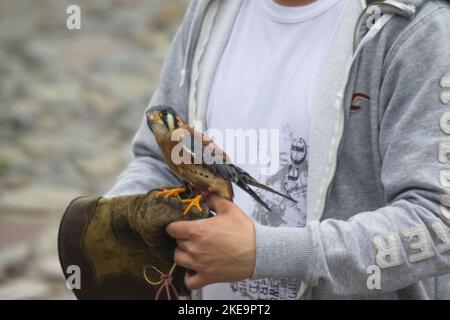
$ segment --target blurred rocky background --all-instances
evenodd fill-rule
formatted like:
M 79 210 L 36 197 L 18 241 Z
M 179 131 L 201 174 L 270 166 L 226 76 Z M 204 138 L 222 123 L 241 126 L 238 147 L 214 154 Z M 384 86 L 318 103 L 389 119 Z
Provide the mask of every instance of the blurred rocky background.
M 72 293 L 66 288 L 58 260 L 56 240 L 59 220 L 70 200 L 80 195 L 101 195 L 111 187 L 115 179 L 131 158 L 130 142 L 157 83 L 162 62 L 189 0 L 0 0 L 0 299 L 74 299 Z M 73 4 L 81 6 L 81 30 L 66 29 L 67 7 Z

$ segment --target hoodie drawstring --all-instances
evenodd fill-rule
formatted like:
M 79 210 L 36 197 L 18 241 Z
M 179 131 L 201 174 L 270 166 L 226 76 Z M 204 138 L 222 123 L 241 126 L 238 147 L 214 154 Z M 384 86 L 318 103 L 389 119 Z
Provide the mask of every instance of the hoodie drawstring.
M 188 37 L 184 59 L 182 68 L 180 72 L 180 82 L 179 86 L 182 87 L 185 85 L 186 81 L 188 64 L 190 55 L 194 41 L 194 35 L 195 25 L 197 20 L 200 13 L 200 9 L 202 6 L 200 3 L 196 8 L 194 12 L 193 21 L 190 27 Z

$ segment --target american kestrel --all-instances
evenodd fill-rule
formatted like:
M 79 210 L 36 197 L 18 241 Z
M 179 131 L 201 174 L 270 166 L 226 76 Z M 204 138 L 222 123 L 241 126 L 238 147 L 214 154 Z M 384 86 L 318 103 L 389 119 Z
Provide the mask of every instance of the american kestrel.
M 242 169 L 232 164 L 225 152 L 219 149 L 212 140 L 187 125 L 177 114 L 173 108 L 166 106 L 154 106 L 146 113 L 148 125 L 153 134 L 167 164 L 176 176 L 185 183 L 185 187 L 164 190 L 158 193 L 157 196 L 178 197 L 186 192 L 190 192 L 195 197 L 181 200 L 188 204 L 184 214 L 188 213 L 191 208 L 195 206 L 201 211 L 202 192 L 212 192 L 230 201 L 233 200 L 232 182 L 240 187 L 265 208 L 270 211 L 269 206 L 251 189 L 249 185 L 268 191 L 295 202 L 295 200 L 259 182 Z M 180 154 L 174 150 L 183 151 L 188 156 L 181 159 L 173 159 Z

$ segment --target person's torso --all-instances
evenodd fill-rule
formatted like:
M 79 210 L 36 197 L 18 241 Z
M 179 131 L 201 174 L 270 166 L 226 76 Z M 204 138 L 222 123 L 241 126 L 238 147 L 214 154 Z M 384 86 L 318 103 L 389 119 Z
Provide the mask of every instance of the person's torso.
M 257 1 L 248 0 L 244 3 L 216 73 L 209 98 L 207 113 L 208 133 L 215 142 L 226 151 L 235 164 L 247 171 L 258 180 L 277 190 L 290 195 L 297 203 L 263 191 L 255 190 L 271 209 L 270 213 L 242 190 L 234 187 L 235 195 L 234 202 L 258 223 L 276 227 L 280 226 L 303 227 L 306 223 L 306 206 L 308 163 L 308 152 L 311 106 L 316 79 L 320 75 L 322 63 L 345 5 L 346 0 L 321 0 L 304 7 L 289 8 L 280 6 L 271 0 Z M 264 279 L 255 281 L 249 280 L 231 284 L 216 284 L 203 289 L 203 299 L 297 299 L 301 281 L 290 279 L 274 280 Z

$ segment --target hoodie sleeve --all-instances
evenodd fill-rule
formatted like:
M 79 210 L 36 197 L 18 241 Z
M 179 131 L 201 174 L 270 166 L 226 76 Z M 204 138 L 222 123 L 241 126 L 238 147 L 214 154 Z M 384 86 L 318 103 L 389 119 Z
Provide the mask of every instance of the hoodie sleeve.
M 272 228 L 255 224 L 257 256 L 254 278 L 294 278 L 338 296 L 361 296 L 389 293 L 408 287 L 428 278 L 450 273 L 450 204 L 450 17 L 448 8 L 435 12 L 417 22 L 400 38 L 386 58 L 380 95 L 379 141 L 382 161 L 381 178 L 385 193 L 387 206 L 371 212 L 362 212 L 345 221 L 332 219 L 311 222 L 304 228 Z M 378 286 L 375 279 L 370 277 L 376 270 L 380 270 Z
M 180 182 L 171 172 L 164 161 L 154 138 L 148 127 L 144 114 L 138 130 L 134 137 L 132 144 L 134 159 L 128 166 L 124 172 L 119 176 L 114 186 L 104 197 L 112 197 L 122 195 L 140 194 L 145 193 L 154 188 L 164 186 L 180 184 Z M 168 54 L 165 59 L 160 78 L 160 82 L 146 110 L 152 106 L 159 105 L 167 105 L 173 107 L 182 118 L 186 118 L 187 112 L 188 91 L 186 86 L 180 86 L 182 69 L 183 70 L 185 57 L 188 53 L 187 51 L 188 43 L 197 8 L 201 1 L 195 0 L 190 5 L 172 43 Z

